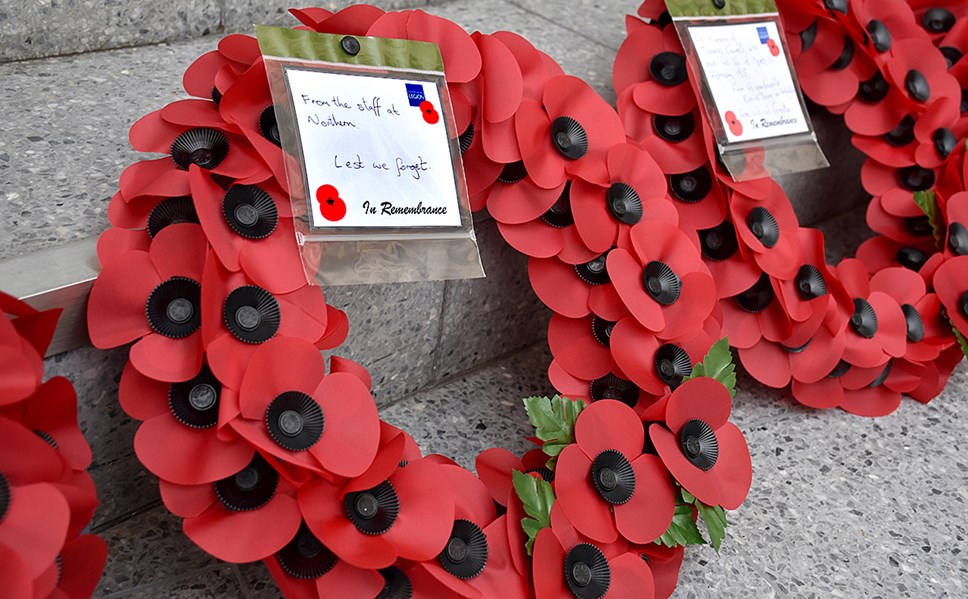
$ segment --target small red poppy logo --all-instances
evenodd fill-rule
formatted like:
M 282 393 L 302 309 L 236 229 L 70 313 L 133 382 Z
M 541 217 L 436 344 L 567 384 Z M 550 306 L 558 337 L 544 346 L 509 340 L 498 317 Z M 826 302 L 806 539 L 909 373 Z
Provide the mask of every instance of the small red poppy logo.
M 346 206 L 344 200 L 340 197 L 337 189 L 333 185 L 326 184 L 319 187 L 316 192 L 316 198 L 320 205 L 320 213 L 326 220 L 334 222 L 341 220 L 346 215 Z
M 430 101 L 424 100 L 419 105 L 423 118 L 428 124 L 436 124 L 439 120 L 440 116 L 433 105 Z
M 741 123 L 736 116 L 734 112 L 728 110 L 724 115 L 725 120 L 730 130 L 734 136 L 738 136 L 742 135 L 743 131 L 743 127 Z
M 767 40 L 766 44 L 770 52 L 774 57 L 779 56 L 780 52 L 779 46 L 775 42 L 772 38 Z

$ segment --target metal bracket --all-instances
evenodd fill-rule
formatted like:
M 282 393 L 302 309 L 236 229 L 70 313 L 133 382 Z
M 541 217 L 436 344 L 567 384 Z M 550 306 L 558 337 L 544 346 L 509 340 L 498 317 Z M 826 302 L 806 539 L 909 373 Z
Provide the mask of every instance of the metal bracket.
M 22 300 L 40 311 L 59 307 L 63 309 L 54 337 L 46 354 L 50 356 L 89 344 L 86 322 L 87 300 L 89 291 L 100 270 L 96 249 L 97 237 L 92 237 L 41 250 L 0 262 L 0 290 Z

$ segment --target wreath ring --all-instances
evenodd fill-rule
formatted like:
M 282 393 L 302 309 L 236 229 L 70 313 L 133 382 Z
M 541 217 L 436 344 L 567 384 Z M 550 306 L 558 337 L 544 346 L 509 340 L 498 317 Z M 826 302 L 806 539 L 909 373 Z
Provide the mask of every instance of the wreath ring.
M 645 3 L 615 61 L 618 112 L 521 37 L 506 32 L 468 35 L 451 22 L 417 11 L 387 12 L 371 7 L 293 10 L 303 27 L 322 32 L 417 39 L 441 45 L 475 210 L 487 207 L 508 243 L 529 256 L 529 276 L 539 298 L 555 312 L 549 331 L 551 382 L 564 397 L 525 400 L 540 448 L 519 458 L 495 447 L 477 457 L 477 476 L 441 456 L 423 456 L 409 435 L 379 420 L 364 367 L 334 356 L 326 366 L 318 350 L 338 346 L 347 334 L 348 320 L 305 283 L 293 238 L 278 140 L 258 47 L 249 36 L 231 35 L 189 67 L 183 80 L 189 96 L 137 121 L 129 137 L 137 150 L 168 154 L 125 169 L 97 250 L 104 270 L 92 289 L 89 317 L 92 342 L 102 349 L 134 342 L 119 392 L 122 407 L 142 424 L 134 441 L 139 460 L 160 479 L 162 498 L 195 543 L 218 558 L 239 563 L 263 559 L 286 595 L 474 597 L 610 597 L 672 594 L 685 545 L 704 541 L 695 522 L 702 517 L 713 545 L 722 541 L 726 510 L 740 506 L 750 487 L 749 453 L 741 431 L 728 421 L 735 377 L 723 333 L 753 377 L 770 386 L 785 387 L 803 404 L 873 416 L 896 410 L 902 391 L 924 402 L 938 394 L 962 354 L 968 311 L 963 250 L 965 157 L 962 97 L 968 63 L 944 48 L 965 48 L 952 29 L 964 9 L 953 4 L 942 13 L 898 3 L 779 3 L 806 94 L 844 116 L 865 155 L 864 185 L 873 196 L 868 221 L 880 235 L 835 268 L 826 263 L 821 234 L 800 227 L 781 188 L 768 179 L 735 184 L 718 165 L 704 116 L 661 3 Z M 831 58 L 829 41 L 843 38 L 843 52 Z

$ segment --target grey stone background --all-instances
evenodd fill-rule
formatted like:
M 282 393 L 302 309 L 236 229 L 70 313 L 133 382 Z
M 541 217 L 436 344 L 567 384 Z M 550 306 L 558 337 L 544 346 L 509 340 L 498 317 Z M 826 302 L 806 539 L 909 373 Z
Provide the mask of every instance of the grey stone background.
M 773 597 L 965 597 L 968 563 L 964 551 L 968 469 L 961 448 L 968 412 L 963 399 L 968 383 L 961 367 L 944 394 L 927 407 L 907 400 L 896 414 L 873 421 L 838 412 L 812 412 L 796 406 L 789 396 L 742 378 L 733 416 L 750 443 L 755 477 L 749 500 L 730 517 L 729 533 L 720 556 L 708 548 L 689 549 L 676 597 L 768 598 Z M 127 129 L 136 118 L 181 96 L 181 75 L 189 63 L 229 31 L 247 31 L 253 23 L 295 24 L 281 1 L 225 0 L 76 0 L 0 0 L 0 112 L 5 124 L 0 139 L 0 260 L 98 234 L 107 226 L 105 211 L 121 170 L 138 157 L 127 145 Z M 373 374 L 382 417 L 410 431 L 427 452 L 441 452 L 472 468 L 475 453 L 494 444 L 521 451 L 528 429 L 520 397 L 551 391 L 544 373 L 550 360 L 544 339 L 548 316 L 529 288 L 525 260 L 502 243 L 492 220 L 481 214 L 476 222 L 486 280 L 344 287 L 325 289 L 328 301 L 347 311 L 353 328 L 340 353 L 364 363 Z M 137 425 L 123 414 L 115 398 L 126 349 L 103 352 L 88 347 L 47 359 L 48 376 L 68 375 L 78 389 L 81 425 L 95 449 L 92 470 L 103 503 L 91 525 L 110 542 L 109 561 L 97 597 L 278 597 L 262 565 L 234 565 L 215 562 L 185 539 L 178 523 L 160 503 L 156 482 L 138 463 L 130 448 Z M 384 7 L 419 6 L 474 30 L 508 29 L 522 34 L 614 103 L 610 65 L 624 37 L 624 15 L 639 3 L 614 0 L 453 0 L 444 2 L 377 2 Z M 815 113 L 821 143 L 836 168 L 784 179 L 802 223 L 820 226 L 830 237 L 828 251 L 832 260 L 849 252 L 868 233 L 863 220 L 864 195 L 859 185 L 859 159 L 838 119 Z

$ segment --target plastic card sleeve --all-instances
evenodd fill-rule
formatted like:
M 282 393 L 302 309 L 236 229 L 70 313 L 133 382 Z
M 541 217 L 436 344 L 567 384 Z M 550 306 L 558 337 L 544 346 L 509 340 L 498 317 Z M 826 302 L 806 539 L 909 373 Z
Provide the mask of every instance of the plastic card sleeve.
M 791 56 L 785 44 L 786 38 L 773 0 L 667 0 L 667 6 L 683 46 L 691 80 L 712 130 L 722 163 L 736 182 L 822 168 L 829 165 L 820 147 L 799 85 Z
M 404 40 L 322 34 L 303 30 L 257 26 L 256 32 L 262 53 L 273 102 L 298 244 L 308 275 L 322 285 L 360 284 L 483 277 L 452 109 L 439 48 L 435 44 Z

